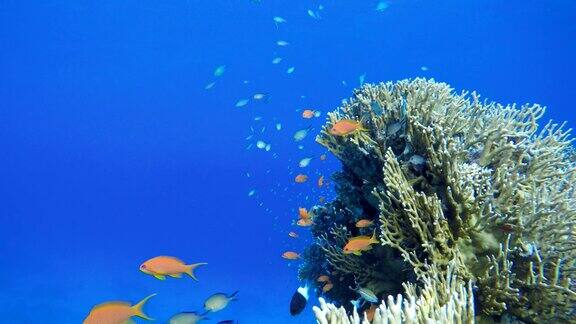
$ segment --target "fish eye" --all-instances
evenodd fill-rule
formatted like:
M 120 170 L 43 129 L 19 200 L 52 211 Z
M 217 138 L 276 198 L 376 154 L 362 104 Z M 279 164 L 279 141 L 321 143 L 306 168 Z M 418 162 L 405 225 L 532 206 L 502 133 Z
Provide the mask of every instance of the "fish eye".
M 145 269 L 147 267 L 144 265 L 145 264 L 141 265 L 141 268 Z

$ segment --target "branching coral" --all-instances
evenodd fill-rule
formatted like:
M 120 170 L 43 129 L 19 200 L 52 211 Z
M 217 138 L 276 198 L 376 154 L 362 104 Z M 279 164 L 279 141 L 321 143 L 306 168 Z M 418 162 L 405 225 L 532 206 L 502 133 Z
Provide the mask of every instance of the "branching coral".
M 405 282 L 403 290 L 408 300 L 419 300 L 443 278 L 450 277 L 451 287 L 469 287 L 466 297 L 470 302 L 475 298 L 478 321 L 497 321 L 505 317 L 527 322 L 576 322 L 576 185 L 576 159 L 569 132 L 561 125 L 549 123 L 539 129 L 538 122 L 545 112 L 540 105 L 508 106 L 482 101 L 476 93 L 456 94 L 448 85 L 430 80 L 418 79 L 375 85 L 366 85 L 354 92 L 354 96 L 331 114 L 317 141 L 328 149 L 342 162 L 343 168 L 335 177 L 337 198 L 322 208 L 322 218 L 314 227 L 312 232 L 325 256 L 323 267 L 354 276 L 358 284 L 374 287 L 376 295 L 382 299 L 399 292 L 397 286 L 389 285 L 390 277 Z M 341 250 L 343 243 L 350 237 L 367 234 L 353 225 L 360 219 L 370 219 L 379 224 L 378 236 L 382 245 L 359 256 L 344 255 Z M 345 137 L 329 131 L 340 120 L 355 120 L 363 126 Z M 432 304 L 437 310 L 450 303 L 451 297 L 442 297 Z M 349 296 L 329 295 L 332 300 L 342 305 L 348 304 Z M 338 313 L 325 304 L 321 314 Z M 470 292 L 471 284 L 477 287 L 473 296 Z M 424 322 L 425 317 L 418 317 L 417 322 Z
M 405 299 L 401 294 L 397 295 L 395 300 L 391 295 L 375 310 L 371 323 L 366 312 L 361 320 L 356 309 L 353 310 L 352 315 L 348 316 L 344 308 L 338 308 L 331 304 L 327 304 L 324 300 L 320 298 L 320 306 L 312 308 L 319 324 L 393 324 L 416 323 L 438 323 L 449 324 L 474 323 L 474 308 L 471 283 L 464 285 L 449 271 L 445 277 L 439 277 L 437 270 L 430 272 L 435 274 L 432 278 L 427 275 L 423 277 L 424 287 L 418 294 L 415 285 L 406 284 L 405 288 L 409 297 Z

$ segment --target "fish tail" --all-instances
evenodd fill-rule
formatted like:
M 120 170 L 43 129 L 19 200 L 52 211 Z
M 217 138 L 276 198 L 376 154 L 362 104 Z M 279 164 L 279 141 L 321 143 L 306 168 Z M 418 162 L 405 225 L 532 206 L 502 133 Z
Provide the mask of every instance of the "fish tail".
M 207 310 L 205 311 L 204 312 L 199 314 L 202 318 L 202 319 L 206 320 L 210 320 L 211 319 L 205 316 L 206 315 L 211 312 L 209 311 L 211 310 Z
M 143 308 L 144 304 L 151 298 L 157 294 L 155 293 L 146 297 L 142 300 L 133 306 L 132 307 L 134 314 L 133 316 L 137 316 L 144 319 L 149 320 L 154 320 L 148 316 L 144 313 Z
M 363 126 L 365 125 L 368 117 L 364 116 L 362 116 L 358 122 L 358 126 L 357 131 L 361 131 L 360 132 L 364 131 L 368 131 L 368 129 Z
M 194 269 L 202 265 L 207 265 L 207 263 L 196 263 L 194 264 L 186 265 L 186 269 L 185 271 L 190 277 L 196 281 L 198 281 L 194 273 Z
M 239 293 L 239 290 L 234 292 L 228 296 L 228 299 L 232 301 L 232 300 L 236 300 L 239 299 L 235 296 Z
M 376 237 L 376 231 L 374 228 L 372 236 L 370 239 L 370 243 L 379 243 L 379 242 Z

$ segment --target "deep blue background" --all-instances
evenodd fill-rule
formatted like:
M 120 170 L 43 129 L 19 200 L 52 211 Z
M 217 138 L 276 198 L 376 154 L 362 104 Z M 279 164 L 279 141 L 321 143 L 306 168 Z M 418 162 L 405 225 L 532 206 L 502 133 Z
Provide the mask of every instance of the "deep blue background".
M 321 164 L 317 158 L 323 151 L 309 135 L 300 150 L 291 138 L 295 130 L 312 125 L 317 132 L 325 116 L 311 121 L 301 119 L 299 110 L 307 107 L 330 111 L 358 85 L 358 76 L 365 73 L 368 83 L 424 76 L 450 83 L 456 90 L 477 90 L 486 98 L 504 103 L 540 103 L 549 107 L 547 118 L 566 120 L 574 127 L 576 1 L 495 1 L 390 1 L 390 7 L 380 14 L 374 10 L 378 1 L 347 0 L 303 1 L 262 0 L 259 4 L 248 0 L 84 1 L 26 1 L 4 0 L 0 2 L 0 321 L 8 323 L 79 323 L 94 304 L 112 299 L 135 301 L 154 291 L 159 295 L 149 302 L 147 313 L 163 322 L 178 311 L 200 309 L 204 298 L 216 291 L 231 292 L 240 288 L 239 299 L 212 319 L 239 319 L 244 323 L 311 323 L 311 310 L 294 320 L 286 313 L 290 296 L 297 287 L 296 266 L 279 257 L 286 250 L 302 251 L 308 236 L 300 229 L 299 241 L 286 237 L 299 206 L 309 207 L 323 194 L 313 187 L 317 176 L 338 169 L 333 158 Z M 137 271 L 141 261 L 159 254 L 176 255 L 189 262 L 207 261 L 209 265 L 198 270 L 199 283 L 187 278 L 160 282 Z M 235 102 L 259 92 L 267 93 L 267 100 L 236 109 Z M 260 138 L 273 146 L 270 152 L 246 147 Z M 295 186 L 293 177 L 303 170 L 315 181 Z M 313 20 L 305 11 L 323 4 L 322 20 Z M 305 156 L 316 156 L 307 170 L 299 169 L 296 162 Z M 222 77 L 214 78 L 213 70 L 224 63 L 228 68 Z M 282 15 L 288 22 L 276 28 L 271 18 Z M 270 62 L 276 55 L 285 58 L 278 66 Z M 277 47 L 277 39 L 291 42 L 288 47 Z M 204 90 L 205 84 L 217 79 L 214 89 Z M 246 141 L 252 126 L 256 137 Z M 292 65 L 296 68 L 292 75 L 285 72 Z M 275 123 L 282 123 L 282 131 L 274 129 Z

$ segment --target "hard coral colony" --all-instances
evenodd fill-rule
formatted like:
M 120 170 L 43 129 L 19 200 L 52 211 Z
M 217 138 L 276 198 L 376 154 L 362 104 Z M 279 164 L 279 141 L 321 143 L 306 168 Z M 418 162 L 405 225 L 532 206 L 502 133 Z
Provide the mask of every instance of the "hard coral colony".
M 507 106 L 481 101 L 476 92 L 457 94 L 447 85 L 430 80 L 416 79 L 376 85 L 365 85 L 337 110 L 328 114 L 329 120 L 316 139 L 342 162 L 342 170 L 332 176 L 337 195 L 334 200 L 311 209 L 315 219 L 310 229 L 315 241 L 302 253 L 303 263 L 298 271 L 300 279 L 316 286 L 316 291 L 323 296 L 314 310 L 318 323 L 361 323 L 358 312 L 373 312 L 371 322 L 365 317 L 362 323 L 489 323 L 493 322 L 562 323 L 576 322 L 576 285 L 573 280 L 576 269 L 576 189 L 573 184 L 576 179 L 576 158 L 569 134 L 562 126 L 551 123 L 539 128 L 537 123 L 545 109 L 539 105 Z M 370 237 L 376 227 L 376 243 L 359 255 L 347 253 L 342 249 L 352 237 Z M 357 120 L 363 131 L 335 132 L 333 127 L 343 120 L 350 125 Z M 322 292 L 325 282 L 316 279 L 330 273 L 332 286 Z M 374 222 L 372 227 L 355 226 L 359 222 Z M 358 291 L 370 291 L 373 295 L 364 298 Z M 373 306 L 374 295 L 381 304 L 377 309 Z

